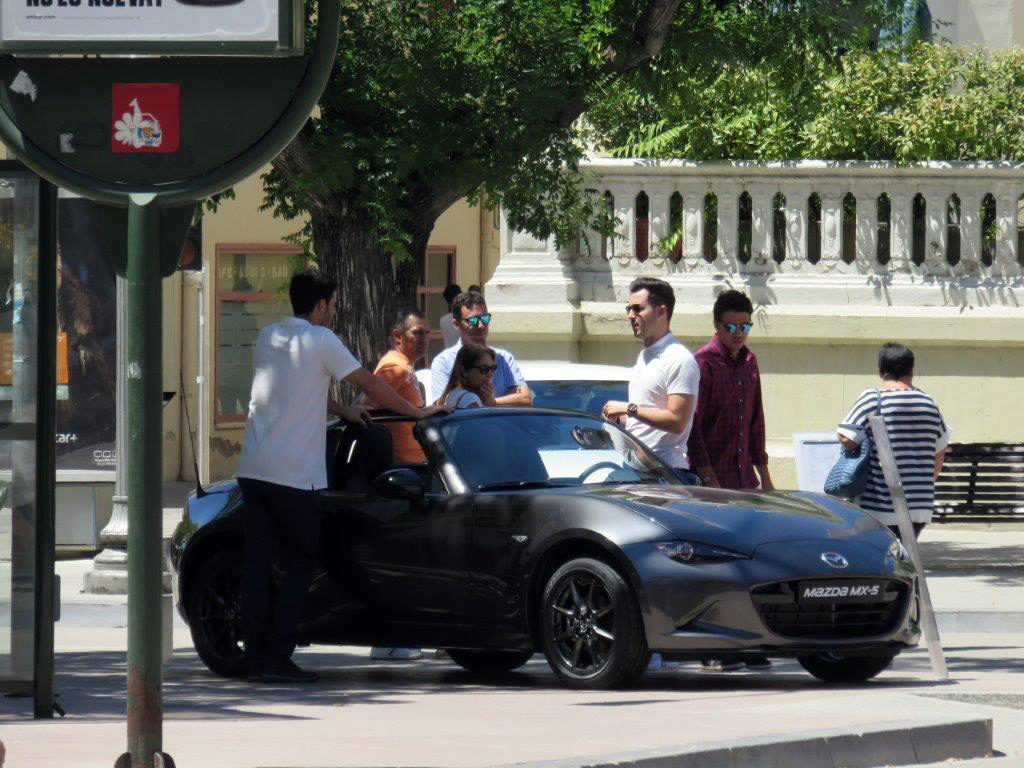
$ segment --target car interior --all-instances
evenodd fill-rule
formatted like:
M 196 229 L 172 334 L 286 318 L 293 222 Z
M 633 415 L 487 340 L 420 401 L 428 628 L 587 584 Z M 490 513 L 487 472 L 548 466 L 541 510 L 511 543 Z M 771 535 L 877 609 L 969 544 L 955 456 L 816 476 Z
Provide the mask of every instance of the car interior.
M 406 468 L 414 470 L 425 480 L 432 491 L 444 490 L 438 475 L 429 462 L 412 463 L 395 459 L 391 433 L 383 423 L 374 423 L 365 428 L 340 423 L 329 429 L 327 447 L 327 464 L 329 468 L 329 487 L 334 490 L 362 494 L 373 493 L 373 481 L 383 473 L 396 468 Z

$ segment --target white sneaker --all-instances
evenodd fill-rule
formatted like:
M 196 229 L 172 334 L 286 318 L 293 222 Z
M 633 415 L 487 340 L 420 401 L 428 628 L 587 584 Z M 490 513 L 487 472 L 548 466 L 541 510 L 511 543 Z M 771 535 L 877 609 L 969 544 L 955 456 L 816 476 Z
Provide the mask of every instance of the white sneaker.
M 421 650 L 417 648 L 372 647 L 370 654 L 370 658 L 376 660 L 405 661 L 419 660 L 423 655 Z

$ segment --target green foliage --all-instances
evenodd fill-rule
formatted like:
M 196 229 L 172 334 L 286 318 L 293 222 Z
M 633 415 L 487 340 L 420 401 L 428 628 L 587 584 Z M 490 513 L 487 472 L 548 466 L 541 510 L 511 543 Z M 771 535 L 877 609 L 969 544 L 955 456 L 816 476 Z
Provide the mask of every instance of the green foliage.
M 618 154 L 631 156 L 682 157 L 695 160 L 736 159 L 783 161 L 805 158 L 890 160 L 902 164 L 918 161 L 1024 160 L 1024 51 L 1014 49 L 998 52 L 922 43 L 914 45 L 905 56 L 900 48 L 883 48 L 877 51 L 852 50 L 837 58 L 808 47 L 792 53 L 791 71 L 779 70 L 779 62 L 766 60 L 753 67 L 724 67 L 713 73 L 695 73 L 675 88 L 649 98 L 647 123 L 616 123 L 625 107 L 611 105 L 593 115 L 594 124 Z
M 793 130 L 792 95 L 807 92 L 807 71 L 845 48 L 864 46 L 868 31 L 891 22 L 903 0 L 680 0 L 660 57 L 648 68 L 634 65 L 660 44 L 660 36 L 640 34 L 646 11 L 660 6 L 655 0 L 342 0 L 341 38 L 337 60 L 320 107 L 298 144 L 289 149 L 265 178 L 268 206 L 287 220 L 307 214 L 363 221 L 374 228 L 384 248 L 400 257 L 424 243 L 437 216 L 462 196 L 503 207 L 511 226 L 568 244 L 588 219 L 608 234 L 613 224 L 581 183 L 578 166 L 586 147 L 577 117 L 585 110 L 594 115 L 595 136 L 608 147 L 646 140 L 644 155 L 745 156 L 766 158 L 784 153 Z M 672 19 L 672 4 L 659 9 Z M 310 240 L 308 230 L 296 238 Z

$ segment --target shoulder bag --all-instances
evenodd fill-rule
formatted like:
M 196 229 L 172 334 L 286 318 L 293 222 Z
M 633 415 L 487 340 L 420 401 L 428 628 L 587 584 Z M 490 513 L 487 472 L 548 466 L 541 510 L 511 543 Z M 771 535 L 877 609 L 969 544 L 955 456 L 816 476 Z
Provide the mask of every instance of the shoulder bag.
M 871 437 L 865 437 L 855 451 L 847 452 L 840 447 L 840 455 L 826 478 L 823 489 L 826 494 L 848 500 L 854 499 L 864 491 L 867 481 L 869 469 L 869 460 L 872 444 Z M 876 388 L 876 408 L 878 415 L 882 416 L 881 401 L 881 390 Z

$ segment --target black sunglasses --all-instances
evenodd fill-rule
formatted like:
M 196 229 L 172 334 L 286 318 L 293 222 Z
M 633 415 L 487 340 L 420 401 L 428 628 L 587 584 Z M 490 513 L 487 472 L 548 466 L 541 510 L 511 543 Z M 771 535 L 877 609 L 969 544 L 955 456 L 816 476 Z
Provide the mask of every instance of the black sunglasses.
M 485 327 L 489 325 L 491 318 L 491 313 L 485 313 L 478 316 L 472 316 L 468 318 L 463 318 L 463 322 L 474 328 L 479 324 L 483 324 Z
M 468 368 L 478 370 L 481 374 L 485 375 L 496 372 L 498 368 L 497 364 L 488 365 L 482 364 L 478 365 L 468 366 Z

